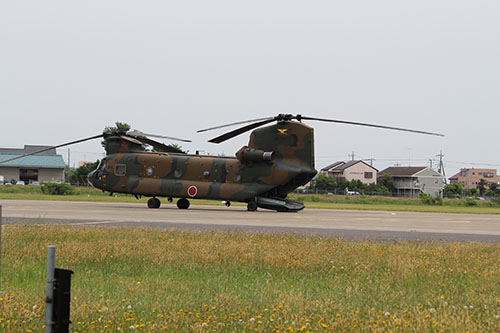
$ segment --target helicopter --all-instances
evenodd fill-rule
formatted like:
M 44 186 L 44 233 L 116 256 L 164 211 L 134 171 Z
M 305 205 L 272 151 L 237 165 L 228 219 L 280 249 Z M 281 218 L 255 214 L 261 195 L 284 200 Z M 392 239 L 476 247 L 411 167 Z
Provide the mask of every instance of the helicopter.
M 248 124 L 209 140 L 209 142 L 218 144 L 251 130 L 249 143 L 237 151 L 234 157 L 224 157 L 185 153 L 174 147 L 168 146 L 148 137 L 154 137 L 185 142 L 191 140 L 148 134 L 137 131 L 107 131 L 91 137 L 62 144 L 48 149 L 57 148 L 98 138 L 104 138 L 106 155 L 100 162 L 97 168 L 88 174 L 88 180 L 94 187 L 111 193 L 126 193 L 134 195 L 138 199 L 142 196 L 150 197 L 146 204 L 150 208 L 159 208 L 161 203 L 158 197 L 165 197 L 169 202 L 178 197 L 176 204 L 179 209 L 188 209 L 190 205 L 189 198 L 221 200 L 229 207 L 233 201 L 247 203 L 247 211 L 255 211 L 259 208 L 274 210 L 280 212 L 297 212 L 305 208 L 303 203 L 286 199 L 288 194 L 297 188 L 308 183 L 317 173 L 314 164 L 314 129 L 301 121 L 308 120 L 364 126 L 439 136 L 444 135 L 435 133 L 380 125 L 286 114 L 280 114 L 276 116 L 236 122 L 197 131 L 204 132 L 237 125 Z M 153 151 L 146 151 L 145 145 L 153 146 Z M 29 154 L 41 153 L 46 149 Z

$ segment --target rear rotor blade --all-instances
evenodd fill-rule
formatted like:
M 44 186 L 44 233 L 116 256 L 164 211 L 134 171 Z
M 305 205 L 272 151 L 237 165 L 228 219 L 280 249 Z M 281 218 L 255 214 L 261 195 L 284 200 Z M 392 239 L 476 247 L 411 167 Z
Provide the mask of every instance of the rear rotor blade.
M 214 143 L 220 143 L 239 135 L 246 132 L 258 127 L 274 121 L 275 120 L 274 116 L 273 118 L 265 118 L 265 120 L 245 126 L 224 134 L 213 139 L 209 140 L 209 142 Z
M 305 116 L 301 116 L 301 119 L 309 120 L 313 120 L 327 122 L 346 124 L 370 127 L 386 129 L 402 131 L 415 133 L 428 135 L 439 136 L 443 136 L 445 135 L 437 133 L 415 130 L 402 128 L 387 126 L 364 123 L 347 121 L 329 119 L 319 118 L 309 117 Z
M 218 126 L 200 130 L 196 131 L 199 133 L 212 130 L 218 129 L 231 126 L 248 123 L 259 122 L 269 120 L 271 121 L 275 119 L 275 117 L 268 117 L 264 118 L 261 118 L 250 120 L 241 121 L 223 125 Z
M 54 149 L 60 148 L 66 146 L 94 139 L 100 138 L 104 136 L 104 134 L 101 134 L 94 136 L 83 139 L 78 140 L 62 144 L 55 146 L 53 146 L 39 150 L 26 154 L 9 159 L 8 160 L 0 161 L 0 164 L 2 164 L 19 159 L 29 156 L 37 154 Z

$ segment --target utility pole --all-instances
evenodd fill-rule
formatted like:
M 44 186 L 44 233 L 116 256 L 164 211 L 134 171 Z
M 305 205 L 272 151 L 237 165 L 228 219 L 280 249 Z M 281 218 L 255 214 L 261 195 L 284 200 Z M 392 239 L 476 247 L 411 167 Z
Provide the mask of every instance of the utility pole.
M 441 150 L 439 155 L 437 155 L 435 156 L 440 158 L 439 163 L 439 165 L 438 172 L 444 176 L 442 177 L 445 177 L 445 173 L 443 160 L 444 154 L 443 156 L 442 150 Z
M 432 170 L 432 166 L 433 160 L 431 159 L 429 159 L 430 167 Z
M 351 157 L 351 160 L 354 161 L 355 153 L 356 152 L 352 151 L 352 154 L 348 154 L 349 157 Z
M 376 161 L 376 159 L 372 158 L 368 158 L 370 159 L 365 159 L 370 162 L 370 166 L 373 166 L 373 161 Z

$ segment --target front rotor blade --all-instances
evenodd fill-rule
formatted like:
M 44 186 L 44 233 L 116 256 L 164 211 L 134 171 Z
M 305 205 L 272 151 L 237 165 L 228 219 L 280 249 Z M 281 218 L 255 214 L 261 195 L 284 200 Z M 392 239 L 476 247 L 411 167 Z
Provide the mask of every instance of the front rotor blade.
M 250 120 L 241 121 L 223 125 L 218 126 L 200 130 L 197 131 L 198 133 L 208 131 L 222 128 L 237 125 L 247 123 L 259 122 L 267 120 L 271 120 L 271 121 L 275 119 L 275 117 L 265 117 L 267 118 L 262 118 Z
M 440 136 L 444 137 L 444 135 L 442 134 L 430 132 L 415 130 L 395 127 L 379 125 L 365 123 L 346 121 L 329 119 L 319 118 L 309 117 L 305 116 L 301 116 L 301 119 L 309 120 L 313 120 L 327 122 L 346 124 L 370 127 L 386 129 L 402 131 L 428 135 Z
M 128 140 L 132 139 L 136 141 L 139 141 L 140 143 L 147 144 L 155 148 L 164 152 L 171 153 L 184 153 L 184 152 L 178 149 L 164 144 L 148 138 L 146 137 L 133 137 L 126 136 L 122 137 Z
M 26 154 L 9 159 L 8 160 L 0 161 L 0 164 L 6 163 L 15 160 L 23 158 L 29 156 L 37 154 L 54 149 L 60 148 L 66 146 L 90 140 L 99 138 L 104 136 L 104 134 L 101 134 L 87 138 L 74 141 L 62 144 L 55 146 L 53 146 L 39 150 Z
M 216 143 L 220 143 L 227 140 L 246 132 L 253 129 L 271 122 L 275 120 L 274 116 L 273 118 L 266 118 L 266 120 L 251 124 L 237 129 L 212 139 L 207 142 Z
M 143 136 L 159 138 L 163 138 L 163 139 L 179 141 L 184 142 L 193 142 L 190 140 L 184 139 L 166 136 L 164 136 L 153 134 L 144 133 L 140 131 L 134 130 L 135 131 L 130 131 L 125 134 L 133 137 L 138 136 Z

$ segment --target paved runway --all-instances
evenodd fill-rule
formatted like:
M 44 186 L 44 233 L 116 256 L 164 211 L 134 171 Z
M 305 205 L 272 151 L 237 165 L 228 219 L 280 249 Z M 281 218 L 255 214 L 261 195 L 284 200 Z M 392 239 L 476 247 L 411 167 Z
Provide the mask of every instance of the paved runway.
M 300 234 L 312 234 L 360 239 L 380 239 L 387 240 L 400 239 L 419 240 L 439 239 L 463 241 L 485 241 L 500 242 L 500 215 L 447 214 L 427 213 L 366 211 L 311 209 L 306 209 L 298 213 L 281 213 L 260 209 L 256 212 L 247 212 L 246 207 L 204 206 L 192 206 L 187 210 L 180 210 L 173 204 L 163 204 L 160 209 L 148 209 L 144 203 L 117 203 L 17 200 L 1 200 L 3 224 L 24 223 L 56 223 L 87 226 L 140 226 L 170 228 L 262 232 L 290 232 Z

